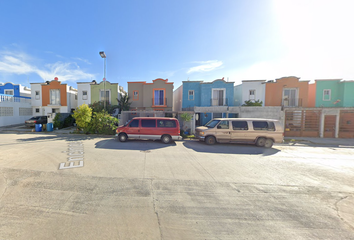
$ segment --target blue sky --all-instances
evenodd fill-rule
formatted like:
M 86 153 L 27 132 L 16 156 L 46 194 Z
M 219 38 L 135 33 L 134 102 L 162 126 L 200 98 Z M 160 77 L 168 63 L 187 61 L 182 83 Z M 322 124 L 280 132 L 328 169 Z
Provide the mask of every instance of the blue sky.
M 76 83 L 95 80 L 99 82 L 103 79 L 104 60 L 99 56 L 99 51 L 105 51 L 107 56 L 107 80 L 113 83 L 118 83 L 127 89 L 127 81 L 151 81 L 157 78 L 163 78 L 175 83 L 175 89 L 186 79 L 210 81 L 223 77 L 238 84 L 243 80 L 258 79 L 274 79 L 286 76 L 296 76 L 304 80 L 335 78 L 354 80 L 354 71 L 352 58 L 354 54 L 352 25 L 354 21 L 351 12 L 354 6 L 351 0 L 218 0 L 184 0 L 168 1 L 164 0 L 100 1 L 37 1 L 1 0 L 0 5 L 0 83 L 11 82 L 30 87 L 29 83 L 40 82 L 58 77 L 60 81 L 76 87 Z

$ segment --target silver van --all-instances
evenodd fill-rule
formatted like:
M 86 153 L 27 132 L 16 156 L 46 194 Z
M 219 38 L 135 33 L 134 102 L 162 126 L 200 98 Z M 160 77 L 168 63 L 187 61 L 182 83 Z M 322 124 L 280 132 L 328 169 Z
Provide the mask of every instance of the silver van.
M 215 118 L 208 122 L 205 126 L 197 127 L 196 130 L 196 136 L 199 140 L 204 141 L 208 144 L 215 144 L 216 142 L 223 143 L 246 143 L 255 144 L 260 147 L 265 147 L 269 148 L 273 146 L 273 143 L 283 143 L 284 133 L 283 128 L 279 120 L 270 119 L 252 118 Z

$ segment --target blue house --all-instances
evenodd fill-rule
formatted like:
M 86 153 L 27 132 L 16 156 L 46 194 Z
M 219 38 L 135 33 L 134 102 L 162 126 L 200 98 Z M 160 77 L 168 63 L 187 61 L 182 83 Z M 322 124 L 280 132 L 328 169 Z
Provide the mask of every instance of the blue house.
M 26 99 L 30 99 L 31 97 L 31 90 L 28 88 L 24 87 L 19 84 L 7 83 L 3 84 L 0 84 L 0 94 L 1 98 L 5 99 L 6 98 L 12 98 L 17 99 L 17 100 L 22 98 Z
M 227 82 L 222 79 L 217 79 L 212 82 L 194 81 L 183 81 L 181 86 L 175 90 L 174 95 L 174 111 L 196 111 L 197 125 L 203 125 L 213 118 L 220 117 L 235 117 L 227 113 L 228 106 L 234 106 L 234 82 Z

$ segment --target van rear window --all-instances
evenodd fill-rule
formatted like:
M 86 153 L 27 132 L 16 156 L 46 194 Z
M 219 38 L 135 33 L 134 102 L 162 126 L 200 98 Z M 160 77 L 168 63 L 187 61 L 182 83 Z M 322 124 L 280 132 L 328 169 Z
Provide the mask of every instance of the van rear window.
M 156 120 L 154 119 L 149 120 L 151 119 L 144 119 L 142 120 L 141 121 L 141 126 L 144 127 L 155 128 L 156 126 Z
M 253 129 L 256 130 L 271 131 L 275 131 L 275 126 L 273 122 L 261 121 L 254 121 L 252 122 L 253 126 Z
M 176 126 L 176 121 L 172 120 L 157 120 L 157 125 L 158 127 L 167 128 L 175 128 Z

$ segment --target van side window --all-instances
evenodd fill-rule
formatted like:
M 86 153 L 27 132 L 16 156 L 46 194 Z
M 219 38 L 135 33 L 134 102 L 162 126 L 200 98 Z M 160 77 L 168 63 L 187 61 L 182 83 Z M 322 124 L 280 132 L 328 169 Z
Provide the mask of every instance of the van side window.
M 275 126 L 274 122 L 268 122 L 268 131 L 275 131 Z
M 233 130 L 248 130 L 248 126 L 247 121 L 232 121 Z
M 156 120 L 154 119 L 149 120 L 151 119 L 142 119 L 141 122 L 141 126 L 144 127 L 155 128 L 156 126 Z
M 229 121 L 223 120 L 225 121 L 221 121 L 217 128 L 220 129 L 229 129 Z
M 129 127 L 139 127 L 139 120 L 133 120 L 129 125 Z
M 158 127 L 169 128 L 175 128 L 176 126 L 176 121 L 172 120 L 157 120 L 157 125 Z
M 272 127 L 270 126 L 269 125 L 267 121 L 253 121 L 253 129 L 256 130 L 262 130 L 267 131 L 269 130 L 274 131 L 274 122 L 273 124 L 273 129 L 271 129 Z

